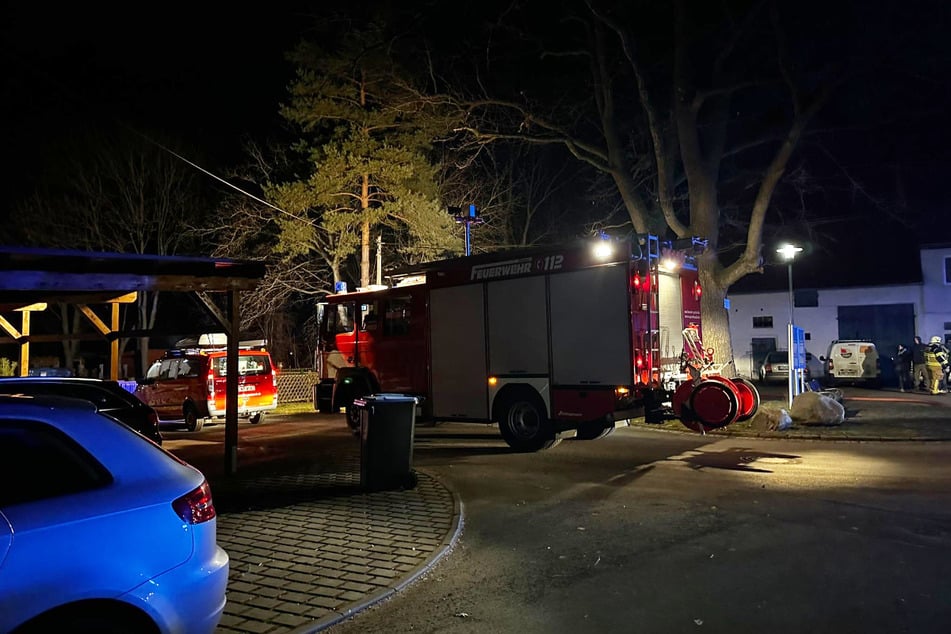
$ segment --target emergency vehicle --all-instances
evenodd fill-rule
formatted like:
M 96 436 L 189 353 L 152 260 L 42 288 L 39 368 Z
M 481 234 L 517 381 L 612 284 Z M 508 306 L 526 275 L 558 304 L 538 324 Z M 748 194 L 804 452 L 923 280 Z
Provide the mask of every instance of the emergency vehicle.
M 138 398 L 155 409 L 162 423 L 182 421 L 188 431 L 200 431 L 205 419 L 223 419 L 226 413 L 227 351 L 227 336 L 222 333 L 208 333 L 196 338 L 187 338 L 179 341 L 150 366 L 145 378 L 139 380 L 135 392 Z M 276 372 L 264 340 L 239 341 L 238 362 L 238 415 L 254 424 L 262 422 L 266 413 L 277 409 L 278 395 Z
M 623 240 L 606 240 L 560 247 L 526 248 L 420 264 L 389 276 L 391 285 L 329 295 L 318 307 L 320 318 L 316 364 L 320 379 L 314 390 L 314 408 L 327 414 L 346 409 L 348 423 L 356 434 L 360 417 L 353 405 L 354 399 L 377 393 L 398 393 L 419 397 L 418 420 L 497 423 L 504 440 L 516 451 L 535 451 L 551 447 L 564 437 L 592 439 L 608 435 L 618 423 L 644 415 L 654 419 L 677 415 L 690 427 L 702 432 L 753 415 L 755 389 L 709 373 L 713 361 L 700 342 L 700 286 L 694 257 L 706 244 L 694 238 L 680 250 L 652 235 Z M 701 383 L 699 400 L 690 398 Z

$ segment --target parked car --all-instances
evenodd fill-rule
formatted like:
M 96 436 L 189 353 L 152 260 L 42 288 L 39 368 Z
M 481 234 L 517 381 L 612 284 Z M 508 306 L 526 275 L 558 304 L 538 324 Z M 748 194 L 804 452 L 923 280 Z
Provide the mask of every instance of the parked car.
M 230 557 L 217 543 L 217 520 L 211 490 L 203 474 L 114 419 L 98 412 L 89 401 L 49 396 L 0 395 L 0 480 L 7 485 L 0 487 L 0 632 L 176 632 L 213 633 L 221 619 L 226 599 Z
M 760 365 L 757 372 L 757 378 L 763 383 L 788 381 L 789 376 L 788 351 L 784 350 L 774 350 L 767 353 Z M 810 353 L 806 351 L 806 364 L 804 376 L 806 381 L 821 377 L 821 363 Z
M 159 419 L 154 409 L 143 402 L 115 381 L 90 378 L 47 376 L 31 376 L 27 377 L 8 377 L 0 378 L 0 394 L 13 394 L 17 393 L 29 395 L 48 394 L 83 399 L 93 402 L 100 412 L 115 418 L 158 444 L 162 444 L 162 438 L 159 428 Z
M 155 409 L 162 423 L 177 423 L 182 420 L 189 431 L 200 431 L 206 418 L 224 418 L 226 409 L 227 352 L 222 340 L 212 338 L 206 343 L 200 338 L 194 342 L 186 342 L 168 351 L 150 367 L 145 378 L 140 380 L 135 393 L 138 398 Z M 275 367 L 262 341 L 240 343 L 238 363 L 238 414 L 254 424 L 262 422 L 266 413 L 277 408 L 278 396 Z

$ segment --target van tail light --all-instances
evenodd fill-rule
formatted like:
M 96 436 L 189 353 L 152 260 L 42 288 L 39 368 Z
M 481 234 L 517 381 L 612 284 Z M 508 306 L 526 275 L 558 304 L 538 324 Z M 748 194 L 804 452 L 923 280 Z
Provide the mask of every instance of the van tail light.
M 182 520 L 189 524 L 198 524 L 206 522 L 216 517 L 216 512 L 208 482 L 204 480 L 200 486 L 189 493 L 175 500 L 172 504 L 173 509 Z

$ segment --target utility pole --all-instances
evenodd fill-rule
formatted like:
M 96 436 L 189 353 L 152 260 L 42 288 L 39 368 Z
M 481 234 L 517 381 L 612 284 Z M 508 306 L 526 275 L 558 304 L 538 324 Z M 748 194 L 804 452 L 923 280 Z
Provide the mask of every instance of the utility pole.
M 377 239 L 376 267 L 376 285 L 382 285 L 382 234 L 378 234 Z

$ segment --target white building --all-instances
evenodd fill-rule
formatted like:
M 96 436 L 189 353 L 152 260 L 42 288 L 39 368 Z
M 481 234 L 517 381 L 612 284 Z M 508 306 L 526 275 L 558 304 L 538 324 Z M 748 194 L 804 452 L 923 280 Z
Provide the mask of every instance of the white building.
M 844 288 L 796 288 L 794 279 L 794 323 L 805 330 L 806 348 L 815 358 L 825 355 L 832 341 L 838 339 L 868 339 L 874 341 L 879 349 L 883 379 L 886 383 L 894 382 L 894 373 L 889 358 L 894 355 L 899 342 L 910 346 L 916 333 L 926 342 L 933 336 L 940 336 L 946 343 L 951 343 L 951 244 L 923 246 L 920 250 L 921 282 L 900 285 L 860 286 Z M 781 291 L 729 293 L 730 327 L 737 371 L 744 376 L 754 378 L 757 364 L 770 349 L 787 349 L 787 326 L 790 316 L 789 288 Z

